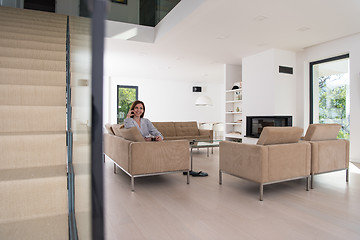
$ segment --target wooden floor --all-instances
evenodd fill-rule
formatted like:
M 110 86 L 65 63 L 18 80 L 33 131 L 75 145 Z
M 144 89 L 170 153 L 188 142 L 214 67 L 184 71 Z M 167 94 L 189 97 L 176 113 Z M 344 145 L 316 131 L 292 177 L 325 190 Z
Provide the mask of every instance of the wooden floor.
M 112 162 L 106 158 L 104 173 L 105 179 L 105 228 L 107 240 L 127 239 L 152 239 L 156 240 L 167 239 L 266 239 L 360 239 L 360 165 L 350 164 L 350 181 L 346 184 L 345 177 L 345 171 L 334 172 L 315 176 L 314 189 L 305 191 L 305 180 L 298 180 L 264 186 L 264 201 L 259 201 L 258 185 L 223 173 L 223 185 L 218 185 L 218 149 L 214 149 L 214 154 L 207 157 L 205 148 L 194 152 L 194 170 L 202 170 L 209 173 L 209 177 L 191 177 L 189 186 L 186 182 L 186 177 L 181 173 L 139 178 L 135 179 L 135 192 L 131 192 L 130 178 L 120 170 L 114 175 Z

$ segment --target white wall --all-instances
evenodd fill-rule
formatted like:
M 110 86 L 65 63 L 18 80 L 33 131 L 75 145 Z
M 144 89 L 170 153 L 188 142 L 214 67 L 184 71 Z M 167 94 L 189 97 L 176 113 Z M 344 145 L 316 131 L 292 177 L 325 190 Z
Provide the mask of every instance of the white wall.
M 293 52 L 275 49 L 271 49 L 261 53 L 244 58 L 242 68 L 243 92 L 243 131 L 245 134 L 246 128 L 246 116 L 287 115 L 293 116 L 293 125 L 297 126 L 296 95 L 296 84 L 295 71 L 294 75 L 279 73 L 279 65 L 283 66 L 292 67 L 296 67 L 296 54 Z
M 360 162 L 360 137 L 360 125 L 357 123 L 360 122 L 360 43 L 360 33 L 352 36 L 347 37 L 332 41 L 305 49 L 303 52 L 298 53 L 297 58 L 297 91 L 297 107 L 298 105 L 297 114 L 299 117 L 299 125 L 306 129 L 309 123 L 309 63 L 315 61 L 348 53 L 350 54 L 350 160 L 353 161 Z
M 203 93 L 196 93 L 192 92 L 192 87 L 198 84 L 186 81 L 169 81 L 149 79 L 144 79 L 133 77 L 110 76 L 108 72 L 104 80 L 104 123 L 116 123 L 116 104 L 117 98 L 116 93 L 117 85 L 139 86 L 139 100 L 145 101 L 146 109 L 145 117 L 153 121 L 184 121 L 211 122 L 224 122 L 224 83 L 209 83 L 202 85 L 203 89 Z M 210 97 L 213 102 L 213 106 L 195 106 L 195 100 L 200 94 L 204 94 Z

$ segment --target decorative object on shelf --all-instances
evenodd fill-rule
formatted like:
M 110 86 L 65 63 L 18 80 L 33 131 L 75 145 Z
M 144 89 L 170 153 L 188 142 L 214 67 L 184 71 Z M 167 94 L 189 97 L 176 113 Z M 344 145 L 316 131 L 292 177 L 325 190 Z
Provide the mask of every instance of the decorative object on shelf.
M 212 100 L 207 96 L 200 96 L 196 99 L 195 104 L 197 106 L 211 106 L 212 104 Z
M 239 89 L 239 87 L 237 86 L 233 86 L 232 89 L 233 90 Z
M 236 112 L 240 112 L 240 110 L 238 106 L 236 109 Z
M 242 100 L 242 92 L 241 91 L 237 91 L 236 93 L 235 91 L 236 96 L 236 100 Z

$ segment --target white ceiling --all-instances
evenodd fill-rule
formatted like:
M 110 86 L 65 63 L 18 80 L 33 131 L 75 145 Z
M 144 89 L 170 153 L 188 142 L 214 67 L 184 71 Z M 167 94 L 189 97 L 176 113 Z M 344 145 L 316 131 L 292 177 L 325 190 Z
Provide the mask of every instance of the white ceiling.
M 145 43 L 115 39 L 106 39 L 105 66 L 105 74 L 141 78 L 190 81 L 194 83 L 223 82 L 223 64 L 241 64 L 242 58 L 268 49 L 275 48 L 294 51 L 300 51 L 305 48 L 339 38 L 352 35 L 360 32 L 360 0 L 354 0 L 205 0 L 182 0 L 163 20 L 155 29 L 157 36 L 154 43 Z M 171 28 L 164 28 L 168 22 Z

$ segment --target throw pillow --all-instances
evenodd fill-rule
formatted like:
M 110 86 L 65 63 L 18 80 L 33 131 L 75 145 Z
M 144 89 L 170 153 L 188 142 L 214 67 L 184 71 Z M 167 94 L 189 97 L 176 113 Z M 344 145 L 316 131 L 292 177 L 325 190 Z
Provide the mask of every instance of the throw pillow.
M 128 140 L 138 142 L 145 142 L 145 140 L 143 136 L 142 136 L 140 132 L 137 128 L 138 127 L 134 127 L 127 129 L 123 128 L 119 130 L 119 132 L 120 136 Z

